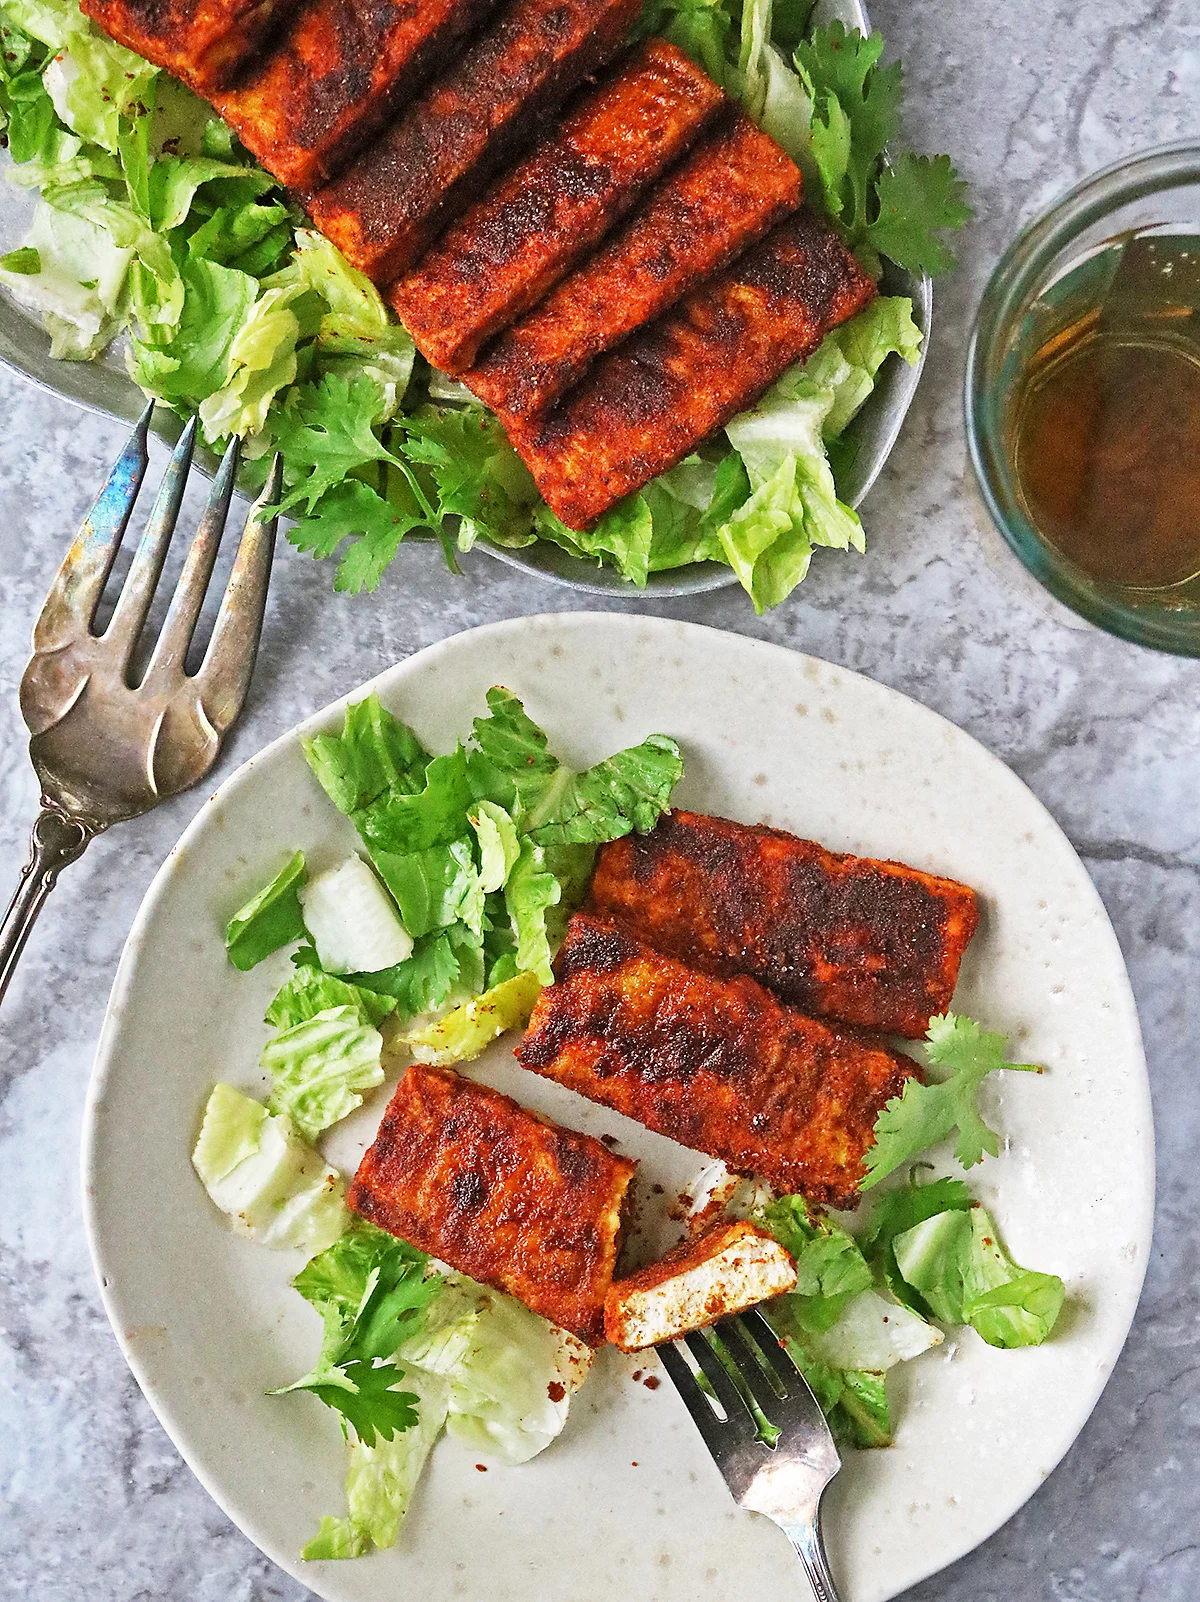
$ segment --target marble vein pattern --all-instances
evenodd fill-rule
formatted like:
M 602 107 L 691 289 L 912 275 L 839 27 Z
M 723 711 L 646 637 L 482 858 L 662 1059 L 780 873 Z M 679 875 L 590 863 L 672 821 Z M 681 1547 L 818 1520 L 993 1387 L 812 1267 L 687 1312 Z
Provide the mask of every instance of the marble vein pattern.
M 1200 664 L 1145 652 L 1083 626 L 1028 581 L 987 523 L 966 467 L 959 394 L 969 319 L 991 267 L 1021 221 L 1089 170 L 1143 145 L 1200 133 L 1200 12 L 1194 0 L 1051 0 L 1039 6 L 1002 0 L 875 0 L 873 16 L 908 69 L 910 135 L 918 148 L 953 150 L 979 208 L 955 277 L 938 289 L 931 361 L 901 443 L 863 510 L 871 548 L 863 559 L 820 554 L 804 587 L 776 613 L 757 620 L 737 589 L 659 605 L 660 612 L 758 635 L 857 669 L 918 698 L 961 725 L 1009 763 L 1048 805 L 1085 858 L 1119 933 L 1141 1012 L 1155 1100 L 1159 1163 L 1157 1235 L 1141 1306 L 1128 1346 L 1094 1415 L 1068 1457 L 1021 1513 L 973 1555 L 909 1593 L 908 1602 L 1195 1602 L 1200 1590 L 1200 1174 L 1200 1103 L 1194 1066 L 1200 1050 Z M 225 1519 L 178 1458 L 125 1368 L 100 1307 L 83 1240 L 77 1178 L 80 1107 L 105 1001 L 123 941 L 148 882 L 202 798 L 192 793 L 97 843 L 66 876 L 42 918 L 0 1019 L 0 1597 L 33 1602 L 301 1602 L 310 1592 L 272 1567 Z M 634 604 L 582 597 L 514 572 L 477 551 L 453 580 L 433 548 L 406 548 L 374 597 L 334 596 L 331 570 L 284 547 L 277 568 L 260 665 L 245 717 L 226 745 L 218 778 L 305 713 L 424 644 L 478 623 L 539 611 Z M 0 878 L 16 878 L 37 798 L 15 700 L 31 622 L 61 554 L 123 432 L 0 372 Z

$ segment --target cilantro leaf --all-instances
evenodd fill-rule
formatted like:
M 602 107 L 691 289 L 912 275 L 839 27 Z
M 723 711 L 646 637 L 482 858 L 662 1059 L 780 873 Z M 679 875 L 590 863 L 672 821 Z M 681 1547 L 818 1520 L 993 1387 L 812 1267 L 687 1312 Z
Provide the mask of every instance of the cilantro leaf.
M 937 236 L 940 231 L 962 227 L 974 214 L 965 201 L 965 187 L 947 156 L 925 157 L 904 153 L 888 162 L 884 154 L 899 136 L 904 88 L 900 63 L 880 64 L 885 41 L 878 32 L 866 36 L 836 20 L 797 44 L 794 61 L 812 104 L 809 137 L 825 212 L 870 270 L 878 274 L 881 254 L 913 273 L 941 273 L 954 265 L 954 254 Z
M 310 1373 L 274 1394 L 306 1389 L 340 1414 L 364 1445 L 374 1446 L 377 1434 L 388 1440 L 417 1423 L 416 1395 L 396 1389 L 404 1371 L 388 1361 L 402 1340 L 417 1332 L 423 1312 L 442 1290 L 442 1277 L 428 1274 L 428 1255 L 364 1221 L 358 1221 L 333 1245 L 311 1260 L 292 1282 L 295 1288 L 320 1312 L 325 1328 L 319 1359 Z
M 869 1189 L 890 1173 L 958 1130 L 955 1155 L 965 1169 L 981 1161 L 984 1154 L 998 1154 L 999 1137 L 984 1121 L 977 1107 L 977 1092 L 985 1076 L 998 1069 L 1042 1072 L 1038 1066 L 1005 1061 L 1005 1036 L 985 1032 L 970 1018 L 948 1013 L 931 1019 L 927 1035 L 927 1054 L 932 1065 L 950 1069 L 949 1078 L 924 1084 L 914 1078 L 907 1081 L 901 1096 L 888 1101 L 875 1122 L 875 1141 L 864 1158 L 867 1172 L 860 1189 Z
M 416 1394 L 397 1389 L 402 1379 L 402 1370 L 395 1365 L 353 1361 L 340 1367 L 318 1370 L 274 1394 L 306 1389 L 340 1415 L 344 1433 L 349 1423 L 361 1444 L 374 1447 L 378 1436 L 390 1441 L 396 1433 L 405 1431 L 417 1423 Z
M 937 235 L 938 230 L 961 228 L 974 214 L 965 200 L 966 184 L 959 178 L 948 156 L 926 157 L 904 153 L 881 172 L 877 187 L 879 214 L 866 230 L 867 240 L 876 250 L 907 270 L 935 275 L 953 268 L 957 257 Z
M 307 514 L 287 530 L 288 542 L 319 559 L 332 555 L 347 537 L 353 541 L 342 557 L 335 580 L 335 589 L 343 593 L 373 592 L 408 532 L 427 521 L 419 509 L 404 505 L 405 497 L 397 504 L 358 479 L 347 479 L 324 492 Z
M 278 411 L 274 420 L 275 443 L 282 452 L 290 474 L 299 469 L 307 474 L 282 504 L 286 510 L 302 501 L 310 512 L 326 491 L 343 484 L 351 470 L 379 460 L 400 466 L 374 430 L 386 415 L 388 404 L 383 385 L 362 372 L 349 379 L 331 372 L 316 382 L 299 386 L 293 392 L 288 405 Z

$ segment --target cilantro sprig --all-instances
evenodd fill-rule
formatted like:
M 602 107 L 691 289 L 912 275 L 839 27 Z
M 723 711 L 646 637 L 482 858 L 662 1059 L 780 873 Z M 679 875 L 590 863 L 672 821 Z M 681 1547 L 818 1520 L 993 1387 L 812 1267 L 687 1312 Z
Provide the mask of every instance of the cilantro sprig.
M 795 65 L 812 103 L 811 146 L 826 213 L 866 266 L 878 276 L 883 255 L 911 272 L 943 273 L 955 265 L 954 253 L 938 235 L 963 226 L 974 214 L 965 199 L 965 186 L 947 156 L 924 157 L 906 153 L 885 159 L 885 149 L 899 138 L 904 87 L 901 63 L 880 64 L 885 40 L 876 32 L 867 36 L 836 21 L 814 31 L 795 51 Z
M 294 1287 L 320 1312 L 325 1327 L 321 1350 L 313 1370 L 291 1384 L 270 1392 L 274 1395 L 305 1389 L 338 1413 L 344 1433 L 351 1427 L 361 1444 L 375 1446 L 377 1437 L 389 1440 L 417 1423 L 416 1396 L 399 1388 L 404 1371 L 390 1360 L 402 1339 L 414 1333 L 424 1312 L 442 1288 L 441 1276 L 428 1274 L 428 1255 L 365 1222 L 358 1222 L 333 1246 L 311 1260 L 293 1281 Z
M 889 1174 L 957 1131 L 955 1157 L 965 1169 L 979 1163 L 985 1154 L 998 1155 L 999 1135 L 984 1121 L 977 1104 L 978 1090 L 986 1076 L 999 1069 L 1041 1073 L 1039 1066 L 1006 1061 L 1006 1038 L 1000 1034 L 983 1031 L 974 1020 L 950 1012 L 931 1019 L 927 1036 L 927 1056 L 931 1066 L 949 1070 L 948 1077 L 923 1084 L 914 1078 L 907 1081 L 902 1094 L 887 1103 L 875 1122 L 875 1140 L 865 1157 L 866 1176 L 859 1188 L 869 1190 Z

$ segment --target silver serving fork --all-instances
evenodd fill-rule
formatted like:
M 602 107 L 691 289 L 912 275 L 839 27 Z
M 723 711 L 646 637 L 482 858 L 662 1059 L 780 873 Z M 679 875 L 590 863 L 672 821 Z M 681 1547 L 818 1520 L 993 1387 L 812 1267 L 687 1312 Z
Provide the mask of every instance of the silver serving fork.
M 178 440 L 109 623 L 102 635 L 93 632 L 93 621 L 147 469 L 151 403 L 136 427 L 62 564 L 33 632 L 33 655 L 20 685 L 20 705 L 31 734 L 29 751 L 42 788 L 42 808 L 33 826 L 30 859 L 0 928 L 0 1000 L 3 996 L 36 917 L 63 867 L 79 857 L 93 838 L 113 824 L 140 815 L 206 776 L 217 758 L 223 736 L 241 711 L 256 658 L 274 550 L 281 472 L 277 457 L 266 486 L 251 510 L 202 664 L 194 674 L 185 673 L 185 661 L 199 617 L 233 496 L 240 447 L 235 438 L 224 455 L 145 673 L 135 687 L 130 682 L 131 662 L 147 617 L 175 528 L 191 464 L 196 428 L 194 417 Z
M 767 1516 L 784 1531 L 802 1562 L 817 1602 L 839 1602 L 820 1534 L 820 1496 L 841 1466 L 832 1435 L 814 1395 L 760 1310 L 755 1309 L 683 1338 L 704 1379 L 700 1381 L 673 1342 L 655 1348 L 737 1503 Z

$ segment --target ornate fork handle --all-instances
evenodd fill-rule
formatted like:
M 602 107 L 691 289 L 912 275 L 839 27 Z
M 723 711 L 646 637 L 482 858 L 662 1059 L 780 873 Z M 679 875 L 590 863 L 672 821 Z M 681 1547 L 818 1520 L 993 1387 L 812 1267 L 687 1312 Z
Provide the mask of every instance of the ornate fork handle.
M 81 855 L 97 831 L 56 807 L 44 805 L 32 828 L 30 858 L 0 927 L 0 996 L 2 1000 L 23 948 L 39 912 L 62 869 Z
M 839 1602 L 839 1597 L 828 1564 L 821 1535 L 818 1515 L 811 1523 L 785 1527 L 785 1531 L 804 1568 L 815 1598 L 817 1602 Z

